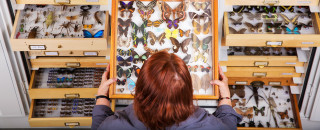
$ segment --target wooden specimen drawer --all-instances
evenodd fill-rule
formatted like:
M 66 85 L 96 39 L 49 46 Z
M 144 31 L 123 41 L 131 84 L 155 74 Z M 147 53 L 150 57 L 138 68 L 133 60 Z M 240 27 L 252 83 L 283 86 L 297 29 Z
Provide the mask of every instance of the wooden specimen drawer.
M 100 84 L 102 75 L 105 69 L 106 68 L 41 68 L 38 70 L 33 70 L 31 79 L 29 87 L 29 95 L 31 99 L 47 99 L 68 98 L 95 98 L 98 88 Z
M 262 6 L 271 5 L 284 5 L 288 6 L 295 5 L 310 6 L 314 6 L 318 5 L 319 1 L 320 0 L 225 0 L 225 4 L 228 5 L 264 5 Z
M 103 50 L 89 51 L 29 51 L 28 53 L 30 57 L 45 56 L 109 56 L 110 52 L 109 47 L 107 51 Z
M 109 62 L 110 61 L 105 58 L 107 57 L 39 57 L 35 59 L 30 59 L 32 69 L 47 68 L 63 68 L 67 67 L 76 68 L 82 67 L 80 68 L 93 67 L 106 67 L 108 64 Z
M 300 73 L 296 73 L 295 68 L 293 67 L 262 67 L 264 68 L 256 67 L 227 67 L 227 72 L 225 72 L 225 75 L 228 77 L 273 77 L 271 78 L 280 77 L 300 77 L 301 75 Z
M 32 99 L 31 104 L 30 111 L 28 120 L 31 127 L 62 127 L 64 126 L 74 128 L 72 127 L 81 126 L 91 126 L 92 120 L 92 110 L 95 103 L 94 99 L 40 99 Z M 62 104 L 64 104 L 63 100 L 72 101 L 77 100 L 77 104 L 72 103 L 70 104 L 65 104 L 68 105 L 67 107 Z M 67 108 L 68 107 L 72 108 L 76 107 L 77 109 L 78 110 L 62 110 Z M 86 100 L 90 100 L 90 105 L 88 105 Z M 74 114 L 73 111 L 77 111 Z M 81 106 L 80 101 L 83 105 Z M 81 107 L 83 109 L 78 109 Z
M 229 22 L 231 17 L 229 13 L 225 11 L 224 16 L 224 35 L 222 41 L 222 45 L 227 46 L 253 46 L 257 47 L 258 46 L 262 47 L 266 46 L 270 47 L 313 47 L 320 46 L 319 29 L 319 25 L 320 21 L 319 18 L 318 13 L 313 13 L 309 15 L 311 15 L 312 27 L 309 29 L 304 29 L 300 31 L 296 31 L 296 28 L 300 27 L 294 27 L 294 29 L 287 27 L 287 30 L 283 29 L 287 26 L 281 26 L 279 30 L 284 30 L 280 34 L 264 32 L 262 33 L 252 33 L 248 30 L 255 30 L 252 28 L 247 28 L 247 23 L 251 24 L 247 17 L 249 13 L 241 13 L 245 18 L 241 22 L 241 26 L 235 26 Z M 282 18 L 280 14 L 275 13 L 273 17 L 277 18 L 280 23 L 284 21 L 279 19 Z M 262 22 L 261 30 L 266 30 L 267 22 Z M 264 18 L 261 18 L 258 22 L 263 21 Z M 302 14 L 296 13 L 295 17 Z M 301 20 L 304 22 L 307 20 L 303 19 Z M 246 29 L 243 33 L 240 31 Z M 290 18 L 292 18 L 293 14 L 291 14 Z M 303 35 L 302 32 L 306 32 Z M 264 13 L 260 15 L 265 15 Z M 288 13 L 284 15 L 290 14 Z M 290 17 L 286 16 L 284 17 Z M 236 24 L 238 23 L 233 23 Z
M 62 5 L 60 4 L 65 5 L 107 5 L 108 1 L 106 0 L 16 0 L 17 4 L 57 4 Z
M 64 51 L 77 50 L 86 51 L 107 50 L 108 39 L 109 31 L 109 11 L 101 11 L 99 5 L 73 6 L 58 6 L 48 5 L 42 8 L 34 5 L 26 5 L 24 10 L 18 10 L 16 14 L 15 20 L 12 33 L 10 38 L 12 50 L 17 51 Z
M 220 61 L 220 65 L 223 66 L 257 66 L 261 67 L 270 66 L 303 66 L 304 64 L 304 62 L 299 62 L 297 56 L 228 56 L 228 61 Z
M 251 82 L 256 81 L 260 81 L 264 82 L 265 85 L 274 86 L 293 86 L 295 85 L 292 78 L 267 78 L 263 77 L 265 78 L 253 77 L 247 77 L 243 78 L 239 77 L 228 77 L 228 83 L 234 85 L 250 85 Z

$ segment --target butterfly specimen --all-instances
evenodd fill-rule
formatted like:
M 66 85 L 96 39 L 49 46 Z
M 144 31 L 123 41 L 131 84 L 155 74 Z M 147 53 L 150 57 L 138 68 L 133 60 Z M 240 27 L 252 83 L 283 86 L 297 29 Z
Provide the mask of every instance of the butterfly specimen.
M 299 24 L 298 23 L 298 21 L 297 21 L 300 16 L 300 14 L 296 15 L 294 18 L 290 19 L 285 15 L 284 14 L 280 14 L 280 17 L 281 15 L 284 20 L 284 23 L 287 25 L 291 23 L 295 25 Z
M 287 53 L 287 55 L 292 56 L 296 56 L 297 55 L 296 48 L 285 48 L 285 49 Z
M 194 33 L 198 35 L 202 32 L 204 34 L 208 34 L 210 31 L 211 26 L 211 22 L 203 23 L 205 24 L 201 25 L 197 22 L 196 21 L 192 21 L 192 24 L 194 29 Z
M 158 27 L 164 22 L 164 20 L 157 20 L 153 22 L 154 21 L 148 20 L 147 21 L 147 27 L 153 27 L 151 26 Z
M 251 107 L 246 110 L 248 111 L 243 112 L 241 109 L 237 108 L 235 108 L 235 111 L 239 114 L 250 119 L 253 117 L 253 113 L 252 115 L 253 111 L 253 108 Z
M 232 19 L 234 18 L 229 18 L 232 24 L 236 26 L 238 25 L 242 25 L 242 23 L 243 17 L 239 18 L 238 20 Z
M 165 33 L 166 33 L 165 37 L 168 39 L 170 39 L 170 37 L 177 38 L 179 31 L 180 30 L 176 29 L 172 31 L 168 30 L 170 29 L 165 29 Z
M 140 9 L 138 9 L 138 13 L 139 13 L 141 18 L 144 19 L 149 19 L 154 12 L 154 9 L 153 9 L 156 5 L 156 0 L 151 1 L 146 7 L 140 0 L 137 0 L 136 2 L 136 6 Z
M 189 71 L 192 72 L 197 72 L 198 66 L 198 65 L 193 66 L 189 65 L 187 66 Z
M 259 123 L 257 127 L 264 127 L 261 122 L 260 120 Z
M 118 26 L 119 34 L 120 36 L 123 35 L 126 37 L 127 37 L 129 27 L 128 26 L 124 28 L 126 29 L 123 29 L 119 24 Z
M 146 22 L 145 20 L 141 26 L 139 26 L 133 22 L 131 22 L 132 28 L 133 29 L 135 34 L 137 34 L 139 30 L 143 35 L 145 33 L 145 29 L 147 24 L 147 20 Z
M 83 24 L 83 28 L 88 29 L 86 28 L 91 29 L 93 25 L 94 24 L 88 24 L 90 25 L 86 24 Z
M 246 104 L 246 99 L 244 98 L 243 97 L 242 102 L 239 102 L 239 106 L 245 106 Z
M 262 117 L 263 116 L 265 115 L 264 110 L 265 112 L 265 107 L 263 107 L 260 109 L 255 106 L 253 106 L 255 113 L 255 114 L 257 117 L 260 112 Z
M 189 12 L 189 15 L 190 19 L 197 21 L 199 23 L 202 21 L 200 20 L 206 21 L 208 18 L 208 22 L 211 22 L 211 11 L 209 10 L 205 10 L 201 15 L 194 12 Z
M 212 36 L 209 36 L 203 39 L 204 40 L 199 40 L 199 39 L 196 35 L 192 34 L 191 33 L 192 41 L 193 41 L 192 46 L 195 51 L 199 51 L 199 48 L 200 46 L 203 51 L 207 51 L 209 48 L 209 44 L 212 40 Z
M 211 78 L 210 78 L 209 74 L 206 74 L 202 76 L 201 79 L 201 86 L 205 91 L 205 93 L 207 89 L 211 86 L 210 82 Z
M 263 25 L 263 23 L 257 23 L 256 25 L 252 25 L 251 23 L 246 22 L 245 24 L 249 29 L 250 33 L 251 32 L 261 33 L 262 32 L 262 28 L 261 28 Z
M 132 77 L 131 76 L 132 70 L 132 68 L 130 68 L 126 70 L 125 70 L 119 65 L 117 65 L 117 76 L 121 78 L 123 75 L 128 78 Z
M 270 48 L 268 47 L 262 47 L 262 51 L 263 55 L 270 55 Z M 268 89 L 267 87 L 266 89 Z
M 285 26 L 282 26 L 282 28 L 286 34 L 300 34 L 300 32 L 302 25 L 297 25 L 297 26 L 292 29 L 292 30 L 289 28 Z
M 123 17 L 124 17 L 124 13 L 127 12 L 131 13 L 130 14 L 129 17 L 130 19 L 133 15 L 132 14 L 135 10 L 135 8 L 133 8 L 134 1 L 131 1 L 127 4 L 122 1 L 118 1 L 120 2 L 119 12 L 120 10 L 120 16 Z
M 238 8 L 234 8 L 233 6 L 233 12 L 237 13 L 241 13 L 245 8 L 245 6 L 239 6 Z
M 230 95 L 232 98 L 234 94 L 238 95 L 240 98 L 244 98 L 245 96 L 245 90 L 244 92 L 245 86 L 241 85 L 237 85 L 233 86 L 234 85 L 229 85 Z
M 84 38 L 101 38 L 103 35 L 104 30 L 101 30 L 96 33 L 93 35 L 88 31 L 87 30 L 83 30 L 84 36 Z
M 127 47 L 128 48 L 129 47 L 131 42 L 131 38 L 127 38 L 123 39 L 122 37 L 118 37 L 118 38 L 117 42 L 120 47 Z
M 285 112 L 277 112 L 281 118 L 281 119 L 285 119 L 285 118 L 289 119 L 288 112 L 288 110 L 283 111 Z
M 262 19 L 266 22 L 268 23 L 269 22 L 274 22 L 278 21 L 278 15 L 276 14 L 268 14 L 262 13 L 264 14 L 261 14 Z
M 253 19 L 261 20 L 261 13 L 254 13 L 256 14 L 252 13 L 245 13 L 247 14 L 247 18 L 250 20 L 255 20 Z
M 139 69 L 141 68 L 135 65 L 133 65 L 133 70 L 135 71 L 135 75 L 137 78 L 139 74 L 141 69 Z
M 131 65 L 130 61 L 131 63 L 133 61 L 133 57 L 131 56 L 126 59 L 124 59 L 120 56 L 117 56 L 118 64 L 121 66 L 129 66 Z
M 267 13 L 276 13 L 277 7 L 278 6 L 272 6 L 268 7 L 266 6 L 262 8 L 264 9 L 263 10 Z
M 191 58 L 191 54 L 187 54 L 183 59 L 183 60 L 186 64 L 190 62 L 189 61 Z
M 166 20 L 167 26 L 170 30 L 173 26 L 176 30 L 179 26 L 178 24 L 179 22 L 179 20 L 178 19 L 172 20 L 168 19 Z
M 184 1 L 182 2 L 174 9 L 171 8 L 166 2 L 162 2 L 161 4 L 161 8 L 160 9 L 162 12 L 162 19 L 166 21 L 171 19 L 170 18 L 171 14 L 173 15 L 173 19 L 180 21 L 181 21 L 185 20 L 186 16 L 186 12 L 185 12 L 187 8 L 186 3 Z M 177 19 L 176 17 L 177 15 Z
M 297 12 L 299 13 L 301 18 L 305 19 L 306 18 L 311 18 L 311 11 L 309 10 L 305 12 L 304 13 L 300 11 Z
M 157 49 L 153 50 L 149 48 L 146 46 L 144 48 L 148 53 L 149 51 L 150 55 L 154 55 L 153 54 L 158 52 L 161 51 L 168 51 L 172 48 L 167 48 L 159 50 Z
M 125 85 L 126 83 L 126 79 L 123 80 L 117 79 L 117 84 L 120 85 Z
M 205 55 L 205 53 L 201 53 L 199 52 L 198 54 L 194 56 L 194 62 L 196 62 L 200 59 L 202 59 L 204 63 L 206 63 L 208 59 Z
M 267 27 L 266 25 L 266 32 L 274 32 L 276 34 L 281 34 L 282 30 L 281 28 L 282 22 L 278 22 L 276 23 L 266 23 Z
M 127 79 L 127 85 L 128 89 L 130 92 L 134 92 L 136 84 L 135 83 L 132 79 L 128 78 Z
M 182 52 L 187 53 L 188 49 L 188 46 L 190 42 L 192 39 L 190 38 L 185 39 L 182 43 L 178 43 L 180 42 L 176 39 L 172 37 L 170 37 L 170 39 L 173 45 L 173 48 L 172 48 L 175 53 L 176 53 L 180 50 L 178 49 L 181 48 Z
M 192 4 L 197 11 L 201 10 L 199 9 L 206 10 L 208 8 L 211 3 L 209 2 L 192 2 Z
M 125 51 L 121 49 L 117 49 L 119 55 L 122 56 L 131 56 L 132 54 L 133 48 L 130 49 L 126 51 Z
M 233 34 L 244 34 L 244 32 L 248 29 L 243 28 L 238 31 L 231 27 L 229 27 L 229 31 Z
M 313 27 L 312 21 L 311 21 L 306 24 L 303 23 L 299 24 L 303 26 L 301 27 L 308 29 L 312 27 Z
M 233 108 L 234 106 L 235 108 L 237 101 L 238 103 L 239 99 L 232 99 L 231 103 Z
M 143 36 L 139 38 L 133 33 L 132 34 L 133 41 L 133 45 L 136 49 L 139 43 L 141 43 L 143 44 L 143 46 L 147 46 L 147 40 L 148 34 L 147 33 L 143 35 Z
M 71 20 L 69 21 L 75 20 L 79 17 L 76 15 L 74 16 L 66 16 L 66 19 Z
M 285 12 L 287 10 L 291 12 L 294 12 L 294 6 L 280 6 L 280 10 L 281 12 Z
M 201 72 L 209 72 L 211 68 L 210 66 L 206 67 L 205 68 L 202 64 L 201 66 L 200 64 Z
M 260 6 L 247 6 L 245 7 L 249 10 L 247 11 L 252 11 L 254 9 L 259 12 L 260 12 L 261 8 Z
M 201 87 L 201 82 L 199 81 L 201 81 L 198 75 L 194 74 L 191 74 L 192 83 L 193 89 L 197 91 L 198 93 Z
M 145 59 L 146 61 L 147 59 L 148 58 L 150 54 L 147 52 L 141 55 L 138 55 L 136 51 L 132 51 L 133 61 L 133 63 L 138 64 L 136 63 L 140 62 L 144 63 Z
M 118 18 L 119 26 L 122 27 L 126 27 L 130 26 L 131 22 L 131 19 L 126 19 L 128 20 L 124 21 L 120 18 Z M 128 31 L 128 30 L 127 29 L 127 31 Z
M 179 31 L 180 37 L 187 36 L 185 37 L 189 37 L 189 33 L 190 35 L 191 30 L 184 31 L 181 29 L 179 29 Z
M 157 37 L 153 32 L 149 31 L 148 34 L 149 37 L 151 38 L 150 43 L 152 45 L 154 45 L 156 41 L 159 41 L 160 45 L 164 44 L 166 42 L 164 41 L 166 33 L 163 33 L 161 34 Z

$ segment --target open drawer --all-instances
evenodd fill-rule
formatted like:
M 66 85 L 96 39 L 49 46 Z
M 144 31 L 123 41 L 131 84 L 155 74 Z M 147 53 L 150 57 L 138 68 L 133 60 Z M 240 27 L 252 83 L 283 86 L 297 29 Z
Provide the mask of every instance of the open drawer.
M 106 68 L 41 68 L 38 70 L 33 70 L 31 79 L 29 87 L 29 94 L 31 99 L 47 99 L 68 98 L 95 98 L 98 88 L 100 84 L 102 75 L 105 69 Z
M 47 68 L 67 68 L 65 67 L 77 68 L 82 67 L 80 68 L 95 67 L 106 67 L 108 64 L 109 62 L 110 61 L 105 58 L 107 57 L 39 57 L 35 59 L 30 59 L 32 69 Z
M 103 50 L 89 51 L 29 51 L 28 53 L 30 57 L 45 56 L 106 56 L 108 55 L 109 57 L 110 52 L 109 47 L 107 51 Z
M 243 120 L 238 125 L 238 129 L 277 129 L 281 128 L 292 129 L 302 129 L 296 95 L 291 94 L 289 86 L 269 86 L 264 84 L 258 80 L 250 83 L 250 85 L 229 85 L 231 93 L 232 105 L 236 112 L 243 116 Z M 252 126 L 254 128 L 248 128 Z
M 31 103 L 30 111 L 28 120 L 31 127 L 61 127 L 65 126 L 69 127 L 82 126 L 91 126 L 92 120 L 92 111 L 95 104 L 95 99 L 93 98 L 87 98 L 83 99 L 82 98 L 78 99 L 33 99 Z
M 243 78 L 239 77 L 228 77 L 228 82 L 229 84 L 238 85 L 250 85 L 251 82 L 256 81 L 260 81 L 264 82 L 265 85 L 274 86 L 294 86 L 296 85 L 293 80 L 293 78 L 267 78 L 263 77 L 265 78 L 253 77 L 247 77 Z
M 320 46 L 319 29 L 319 18 L 318 13 L 308 13 L 307 9 L 303 8 L 298 10 L 298 7 L 292 7 L 296 10 L 303 11 L 298 13 L 288 13 L 288 9 L 287 11 L 281 13 L 279 7 L 273 6 L 269 8 L 275 8 L 276 12 L 270 14 L 261 9 L 262 13 L 256 11 L 240 13 L 228 12 L 224 12 L 224 35 L 222 41 L 222 45 L 227 46 L 256 46 L 262 47 L 266 46 L 277 47 L 313 47 Z
M 279 77 L 300 77 L 301 75 L 301 73 L 296 73 L 295 67 L 262 67 L 264 68 L 256 67 L 227 67 L 227 72 L 225 72 L 225 75 L 228 77 L 269 77 L 274 78 Z
M 228 5 L 255 5 L 255 6 L 259 5 L 263 6 L 270 5 L 281 5 L 290 6 L 294 5 L 307 6 L 317 6 L 319 2 L 319 0 L 225 0 L 225 4 Z
M 108 1 L 106 0 L 16 0 L 17 4 L 57 4 L 62 5 L 60 4 L 65 5 L 107 5 Z
M 220 65 L 223 66 L 256 66 L 260 67 L 273 66 L 304 66 L 304 62 L 300 62 L 298 58 L 298 54 L 301 54 L 299 53 L 297 54 L 296 48 L 284 48 L 272 47 L 274 48 L 266 47 L 242 47 L 236 46 L 238 47 L 230 47 L 227 51 L 228 57 L 228 61 L 220 61 Z M 302 54 L 305 51 L 301 51 Z
M 16 16 L 10 40 L 11 46 L 14 51 L 55 51 L 84 50 L 88 51 L 103 50 L 107 50 L 107 41 L 109 30 L 109 11 L 101 11 L 99 5 L 71 6 L 62 6 L 46 5 L 45 7 L 33 5 L 26 5 L 24 10 L 17 10 Z

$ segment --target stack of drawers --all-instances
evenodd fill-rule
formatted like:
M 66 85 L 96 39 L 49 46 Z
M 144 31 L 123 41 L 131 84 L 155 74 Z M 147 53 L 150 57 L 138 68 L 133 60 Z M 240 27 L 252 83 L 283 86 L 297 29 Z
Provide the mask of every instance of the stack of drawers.
M 92 110 L 95 103 L 94 99 L 101 80 L 101 77 L 110 59 L 109 31 L 109 13 L 106 9 L 107 4 L 107 0 L 99 0 L 95 2 L 87 0 L 44 0 L 40 1 L 26 0 L 17 0 L 17 4 L 25 4 L 24 10 L 17 10 L 13 31 L 11 35 L 11 46 L 14 51 L 26 51 L 29 56 L 32 72 L 29 88 L 29 95 L 32 100 L 30 109 L 29 122 L 31 127 L 85 126 L 91 126 L 91 122 Z

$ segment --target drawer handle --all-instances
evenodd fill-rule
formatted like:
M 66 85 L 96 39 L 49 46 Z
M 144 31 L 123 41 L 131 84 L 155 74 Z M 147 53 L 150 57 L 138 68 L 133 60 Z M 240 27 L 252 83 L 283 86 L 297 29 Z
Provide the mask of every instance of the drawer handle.
M 61 5 L 66 4 L 70 4 L 70 0 L 55 0 L 55 3 L 58 4 L 63 4 Z
M 276 47 L 281 46 L 282 46 L 283 42 L 284 41 L 266 41 L 266 46 Z
M 281 84 L 281 82 L 269 82 L 269 85 L 272 86 L 280 86 Z
M 66 63 L 66 67 L 80 67 L 80 63 L 78 62 L 74 62 L 70 63 Z
M 261 68 L 265 68 L 263 67 L 268 66 L 268 62 L 266 61 L 256 61 L 254 64 L 254 66 L 259 66 Z
M 74 94 L 65 94 L 65 98 L 80 98 L 80 94 L 76 93 Z
M 263 4 L 272 6 L 279 3 L 279 0 L 264 0 Z
M 247 85 L 247 81 L 235 81 L 235 84 L 238 85 Z
M 254 72 L 253 75 L 255 77 L 266 77 L 267 73 L 263 72 Z
M 75 127 L 76 126 L 80 126 L 80 123 L 78 122 L 67 122 L 66 121 L 65 126 L 67 126 L 71 128 Z

